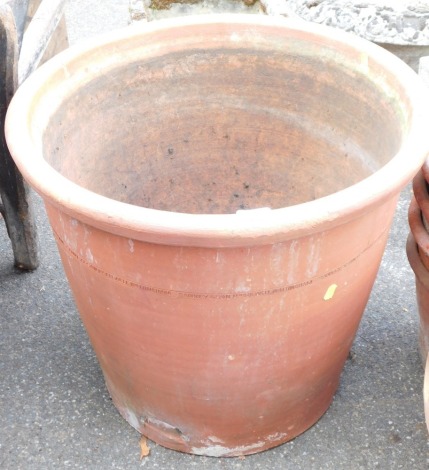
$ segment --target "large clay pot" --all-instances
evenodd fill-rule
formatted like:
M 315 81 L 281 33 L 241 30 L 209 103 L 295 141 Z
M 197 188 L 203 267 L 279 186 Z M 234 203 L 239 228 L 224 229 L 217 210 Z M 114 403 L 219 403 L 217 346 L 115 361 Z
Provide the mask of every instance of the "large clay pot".
M 428 96 L 416 75 L 398 59 L 371 43 L 324 27 L 259 16 L 224 15 L 178 19 L 126 30 L 66 52 L 45 65 L 21 87 L 8 111 L 7 133 L 11 151 L 21 171 L 43 197 L 73 294 L 117 408 L 132 426 L 160 444 L 182 451 L 214 456 L 230 456 L 257 452 L 290 440 L 316 422 L 330 404 L 379 266 L 398 195 L 427 157 Z

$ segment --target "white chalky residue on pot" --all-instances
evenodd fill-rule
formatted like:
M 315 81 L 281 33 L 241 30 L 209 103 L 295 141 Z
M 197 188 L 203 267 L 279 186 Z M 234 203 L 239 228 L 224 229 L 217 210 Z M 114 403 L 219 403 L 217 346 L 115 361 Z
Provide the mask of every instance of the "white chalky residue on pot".
M 271 249 L 270 264 L 270 269 L 272 274 L 272 278 L 274 286 L 279 287 L 283 285 L 284 283 L 283 255 L 284 245 L 279 243 L 278 243 L 272 245 Z
M 246 446 L 241 446 L 233 447 L 229 448 L 224 446 L 218 445 L 208 445 L 204 447 L 192 447 L 191 452 L 192 453 L 197 455 L 201 455 L 211 457 L 221 457 L 231 455 L 243 455 L 248 453 L 255 452 L 260 449 L 264 446 L 265 442 L 260 441 L 253 444 Z
M 289 284 L 294 284 L 295 280 L 296 271 L 299 265 L 299 244 L 297 240 L 295 240 L 291 242 L 289 249 L 289 266 L 288 271 L 287 280 Z
M 222 258 L 222 256 L 220 252 L 218 251 L 216 252 L 215 263 L 218 264 L 221 262 Z
M 266 439 L 271 442 L 274 442 L 287 437 L 287 433 L 283 433 L 279 432 L 276 433 L 268 435 Z
M 134 429 L 139 430 L 140 428 L 140 422 L 138 418 L 135 413 L 132 410 L 125 408 L 121 410 L 125 419 Z
M 63 238 L 64 242 L 69 249 L 74 252 L 78 252 L 78 244 L 76 236 L 76 232 L 74 229 L 78 225 L 78 221 L 75 219 L 69 219 L 69 223 L 73 228 L 71 231 L 64 222 L 64 221 L 61 217 L 60 221 L 62 228 L 62 234 L 59 236 Z
M 306 272 L 307 276 L 311 277 L 315 276 L 318 270 L 320 262 L 320 240 L 318 237 L 315 241 L 312 236 L 309 241 L 310 247 L 309 253 L 307 259 L 307 267 Z
M 239 42 L 241 38 L 240 37 L 237 33 L 232 33 L 230 37 L 231 42 Z
M 86 252 L 86 260 L 91 264 L 93 264 L 94 260 L 93 254 L 92 253 L 89 247 L 88 249 L 87 247 Z
M 231 455 L 243 455 L 254 452 L 266 445 L 266 442 L 277 442 L 287 436 L 287 433 L 283 433 L 277 432 L 266 437 L 265 441 L 259 441 L 253 444 L 246 446 L 239 446 L 230 448 L 220 445 L 216 445 L 216 443 L 222 443 L 223 441 L 211 435 L 204 443 L 208 446 L 204 447 L 193 447 L 191 452 L 197 455 L 202 455 L 212 457 L 221 457 Z
M 129 250 L 132 254 L 134 251 L 134 243 L 132 239 L 128 239 Z
M 239 282 L 235 289 L 235 292 L 238 293 L 246 293 L 250 291 L 252 289 L 247 285 L 246 281 L 249 281 L 249 279 L 245 279 L 247 280 L 241 281 Z

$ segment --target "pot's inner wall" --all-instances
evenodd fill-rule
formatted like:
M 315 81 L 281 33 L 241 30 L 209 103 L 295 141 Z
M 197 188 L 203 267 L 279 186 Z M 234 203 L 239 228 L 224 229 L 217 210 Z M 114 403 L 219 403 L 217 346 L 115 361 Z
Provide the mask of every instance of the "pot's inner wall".
M 346 188 L 371 174 L 393 157 L 400 144 L 400 124 L 394 108 L 369 79 L 318 58 L 302 57 L 278 50 L 268 53 L 241 50 L 193 50 L 181 53 L 173 53 L 126 67 L 95 79 L 67 101 L 55 114 L 44 136 L 45 157 L 52 166 L 67 178 L 88 189 L 113 199 L 144 207 L 188 213 L 233 213 L 239 209 L 266 207 L 279 208 L 312 200 Z

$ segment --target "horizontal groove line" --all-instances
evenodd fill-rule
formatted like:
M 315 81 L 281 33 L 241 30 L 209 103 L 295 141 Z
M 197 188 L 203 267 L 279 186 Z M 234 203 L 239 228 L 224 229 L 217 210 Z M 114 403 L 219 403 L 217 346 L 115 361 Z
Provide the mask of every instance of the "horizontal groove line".
M 112 280 L 127 286 L 155 293 L 169 295 L 173 297 L 198 298 L 230 299 L 240 297 L 253 297 L 276 294 L 281 292 L 285 292 L 300 288 L 311 284 L 318 280 L 325 279 L 342 270 L 351 264 L 377 243 L 385 233 L 386 229 L 369 245 L 361 252 L 353 258 L 342 265 L 320 276 L 298 283 L 271 289 L 253 292 L 239 292 L 219 294 L 213 293 L 199 293 L 159 288 L 140 284 L 130 280 L 124 279 L 101 269 L 87 261 L 72 250 L 58 234 L 54 229 L 53 231 L 55 236 L 60 244 L 66 249 L 68 253 L 80 262 L 96 272 Z

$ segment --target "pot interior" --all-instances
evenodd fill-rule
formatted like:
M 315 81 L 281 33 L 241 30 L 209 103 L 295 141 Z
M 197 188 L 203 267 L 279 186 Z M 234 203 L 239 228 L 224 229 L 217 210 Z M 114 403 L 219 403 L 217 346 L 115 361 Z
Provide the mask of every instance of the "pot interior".
M 376 171 L 393 157 L 400 147 L 403 132 L 400 112 L 369 76 L 343 64 L 342 57 L 346 50 L 339 51 L 337 60 L 326 58 L 322 52 L 324 45 L 301 44 L 284 36 L 270 49 L 259 50 L 252 41 L 243 41 L 236 47 L 205 47 L 203 37 L 198 47 L 162 51 L 116 67 L 108 73 L 100 73 L 79 89 L 73 91 L 52 116 L 44 134 L 45 159 L 62 175 L 85 188 L 110 198 L 144 207 L 176 212 L 216 214 L 263 207 L 279 208 L 309 201 L 334 193 L 358 182 Z M 307 52 L 300 56 L 301 47 Z

